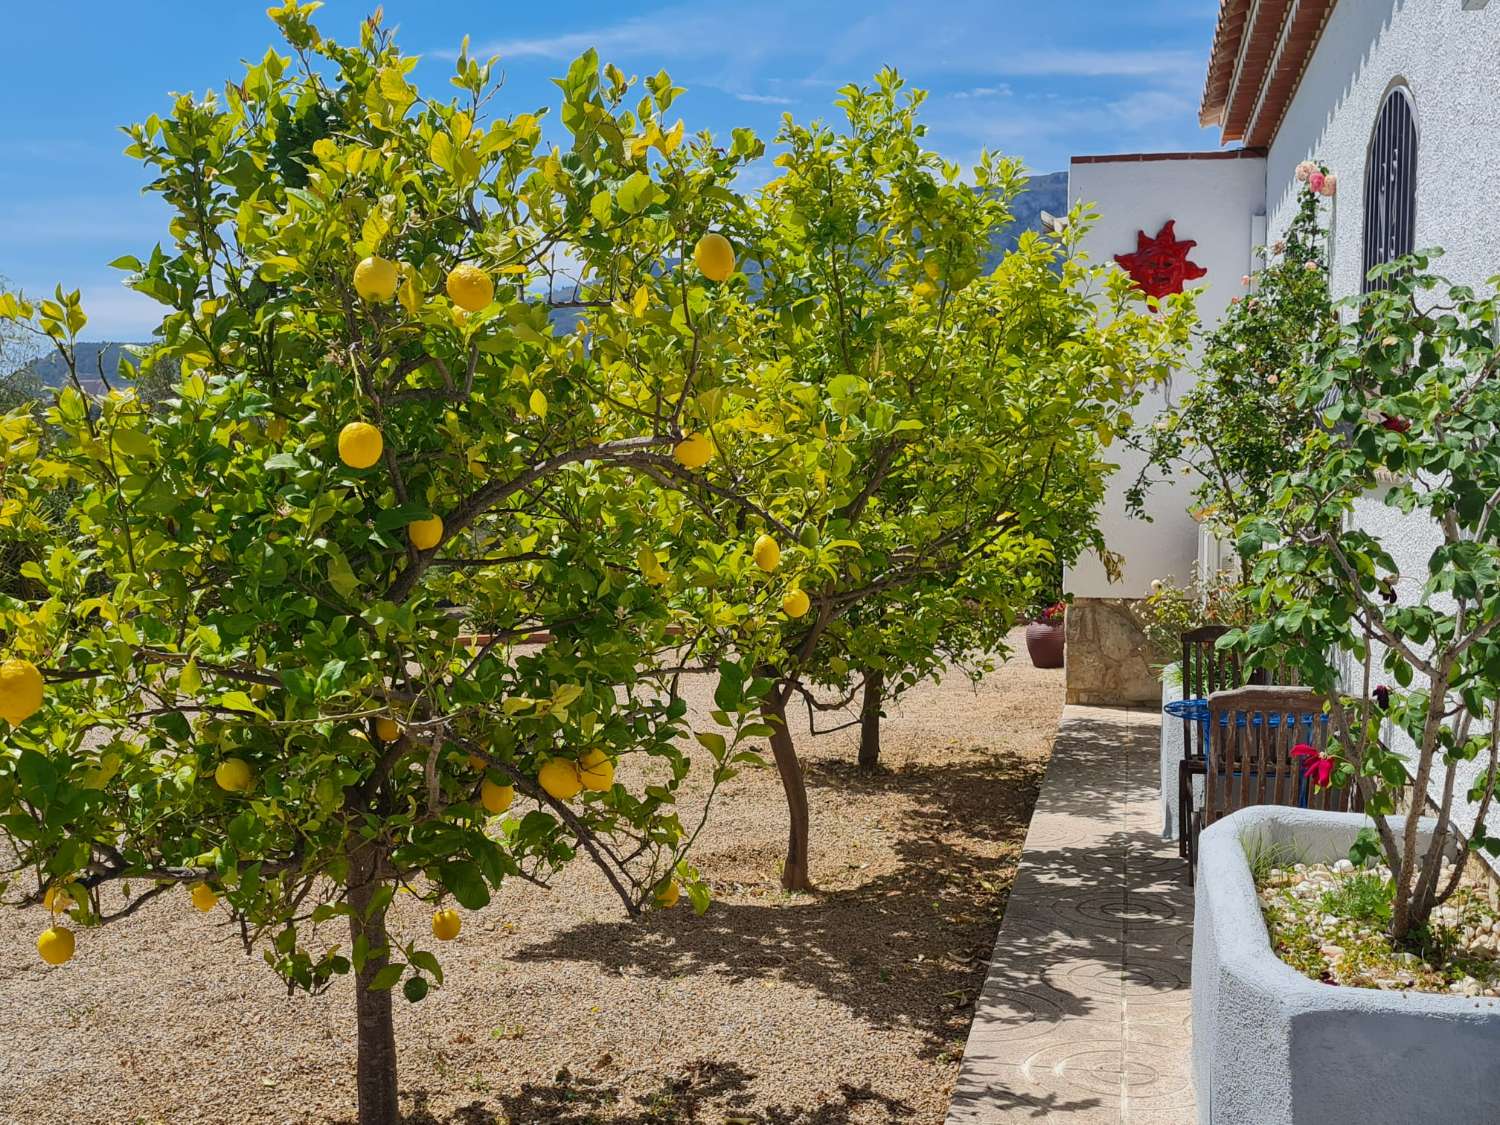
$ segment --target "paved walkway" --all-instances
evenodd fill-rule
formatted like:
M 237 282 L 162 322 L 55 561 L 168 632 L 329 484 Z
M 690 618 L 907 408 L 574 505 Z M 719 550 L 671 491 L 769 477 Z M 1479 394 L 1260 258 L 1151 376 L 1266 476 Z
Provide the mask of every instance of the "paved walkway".
M 1078 1125 L 1187 1125 L 1195 1120 L 1188 1062 L 1192 900 L 1175 844 L 1161 841 L 1158 795 L 1159 712 L 1070 706 L 1066 708 L 969 1037 L 947 1125 L 982 1125 L 1041 1120 Z

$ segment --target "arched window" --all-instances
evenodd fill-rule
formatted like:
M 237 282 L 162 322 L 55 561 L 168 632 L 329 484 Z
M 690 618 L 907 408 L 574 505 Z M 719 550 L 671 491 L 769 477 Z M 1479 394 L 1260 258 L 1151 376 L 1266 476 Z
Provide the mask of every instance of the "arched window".
M 1417 135 L 1414 107 L 1409 91 L 1398 85 L 1387 94 L 1375 125 L 1368 153 L 1365 183 L 1364 213 L 1363 292 L 1386 287 L 1386 282 L 1370 282 L 1368 272 L 1376 266 L 1391 261 L 1413 251 L 1415 223 Z

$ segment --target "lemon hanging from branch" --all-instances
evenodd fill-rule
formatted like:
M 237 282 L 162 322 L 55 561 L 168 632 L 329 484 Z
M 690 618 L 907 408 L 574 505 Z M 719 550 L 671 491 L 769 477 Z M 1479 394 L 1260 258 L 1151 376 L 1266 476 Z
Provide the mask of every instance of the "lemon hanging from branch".
M 469 312 L 480 311 L 492 302 L 494 295 L 494 285 L 488 274 L 474 265 L 465 263 L 456 267 L 448 273 L 445 285 L 447 293 L 456 305 Z
M 13 726 L 19 725 L 41 708 L 43 700 L 43 679 L 37 667 L 29 661 L 21 659 L 9 659 L 0 664 L 0 717 L 4 718 Z
M 755 541 L 753 547 L 753 558 L 757 567 L 768 574 L 778 567 L 781 556 L 780 548 L 774 538 L 767 534 L 761 534 Z
M 699 432 L 694 432 L 674 446 L 673 453 L 674 459 L 687 470 L 696 470 L 701 468 L 711 460 L 713 453 L 712 444 L 706 436 Z
M 343 427 L 338 437 L 338 449 L 340 458 L 347 467 L 363 470 L 373 466 L 380 458 L 383 452 L 383 438 L 378 428 L 366 422 L 352 422 Z
M 353 281 L 356 292 L 363 300 L 373 302 L 387 302 L 396 294 L 399 278 L 399 271 L 395 262 L 376 256 L 369 256 L 360 261 L 354 270 Z
M 698 269 L 709 280 L 719 284 L 726 281 L 735 271 L 735 257 L 732 245 L 727 238 L 716 232 L 710 232 L 703 235 L 696 244 L 694 251 L 694 261 Z

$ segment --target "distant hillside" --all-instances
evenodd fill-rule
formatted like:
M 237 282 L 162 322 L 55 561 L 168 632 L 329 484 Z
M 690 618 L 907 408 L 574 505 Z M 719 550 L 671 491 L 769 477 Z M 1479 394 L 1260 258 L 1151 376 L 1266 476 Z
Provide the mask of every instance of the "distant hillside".
M 76 346 L 78 374 L 87 391 L 94 393 L 102 389 L 98 374 L 101 362 L 104 374 L 113 384 L 116 380 L 120 357 L 129 355 L 125 349 L 142 345 L 119 342 L 79 342 Z M 64 385 L 68 377 L 68 370 L 60 355 L 54 350 L 32 360 L 25 367 L 39 378 L 44 385 L 56 388 Z M 132 356 L 131 362 L 134 367 L 135 361 Z
M 1057 172 L 1029 177 L 1029 187 L 1012 201 L 1013 221 L 995 241 L 991 253 L 987 259 L 987 268 L 993 268 L 1004 254 L 1015 248 L 1023 231 L 1041 229 L 1040 215 L 1044 210 L 1055 216 L 1067 215 L 1068 207 L 1068 172 Z

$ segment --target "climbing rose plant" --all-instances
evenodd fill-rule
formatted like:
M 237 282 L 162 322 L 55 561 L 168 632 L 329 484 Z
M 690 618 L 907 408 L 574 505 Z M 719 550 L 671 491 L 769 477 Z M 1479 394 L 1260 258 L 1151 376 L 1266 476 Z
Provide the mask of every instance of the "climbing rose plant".
M 141 370 L 174 370 L 170 396 L 152 406 L 125 384 L 90 397 L 77 376 L 75 343 L 87 320 L 76 291 L 41 300 L 0 297 L 0 316 L 47 341 L 74 371 L 40 423 L 24 408 L 0 417 L 0 538 L 28 545 L 24 587 L 0 598 L 0 829 L 13 862 L 6 898 L 54 912 L 37 948 L 53 964 L 88 951 L 88 931 L 163 898 L 226 914 L 290 987 L 315 991 L 352 972 L 357 1000 L 359 1121 L 387 1125 L 399 1119 L 392 989 L 415 1003 L 444 978 L 435 950 L 507 880 L 541 883 L 579 854 L 601 868 L 629 912 L 707 896 L 684 856 L 696 825 L 675 803 L 687 771 L 685 702 L 671 691 L 654 654 L 674 647 L 668 606 L 638 554 L 673 477 L 651 478 L 652 462 L 702 465 L 693 438 L 703 386 L 730 337 L 704 310 L 735 267 L 728 242 L 710 231 L 743 209 L 731 180 L 761 144 L 743 131 L 725 149 L 670 117 L 680 91 L 663 72 L 638 83 L 586 53 L 560 79 L 562 148 L 544 144 L 537 114 L 483 117 L 496 92 L 491 65 L 459 53 L 451 102 L 421 97 L 407 78 L 414 64 L 373 17 L 350 48 L 323 37 L 308 19 L 316 5 L 290 1 L 269 13 L 287 40 L 216 95 L 178 97 L 170 112 L 129 128 L 130 149 L 173 214 L 165 246 L 116 264 L 166 310 Z M 765 732 L 739 677 L 720 686 L 711 781 L 728 778 L 748 736 Z M 577 307 L 618 310 L 605 337 L 553 329 L 552 293 Z M 386 915 L 398 886 L 432 903 L 431 929 L 399 930 Z M 38 518 L 45 497 L 66 497 L 62 518 Z M 557 259 L 577 264 L 573 286 L 552 272 Z M 692 552 L 711 579 L 721 562 Z
M 1267 266 L 1244 279 L 1246 292 L 1233 298 L 1229 311 L 1206 338 L 1195 382 L 1176 403 L 1132 435 L 1148 459 L 1125 497 L 1132 513 L 1145 517 L 1150 488 L 1172 473 L 1189 479 L 1197 515 L 1226 533 L 1242 518 L 1266 510 L 1273 477 L 1316 425 L 1316 416 L 1302 407 L 1297 397 L 1307 372 L 1320 366 L 1319 347 L 1335 320 L 1328 284 L 1326 237 L 1320 225 L 1330 175 L 1320 166 L 1311 166 L 1299 174 L 1298 209 L 1282 239 L 1266 249 Z
M 1454 890 L 1475 847 L 1500 856 L 1500 840 L 1487 832 L 1500 744 L 1500 362 L 1494 333 L 1500 310 L 1494 278 L 1483 295 L 1429 273 L 1433 250 L 1378 268 L 1372 275 L 1381 288 L 1349 304 L 1349 317 L 1326 341 L 1324 365 L 1300 372 L 1290 393 L 1318 424 L 1289 452 L 1294 464 L 1272 479 L 1265 511 L 1240 522 L 1238 546 L 1250 567 L 1257 622 L 1225 637 L 1255 664 L 1274 669 L 1283 660 L 1330 700 L 1330 765 L 1313 763 L 1334 785 L 1354 784 L 1374 825 L 1361 833 L 1354 859 L 1382 855 L 1394 873 L 1392 938 L 1404 942 Z M 1416 816 L 1397 823 L 1391 817 L 1408 791 L 1419 807 L 1429 796 L 1437 806 L 1432 847 L 1420 851 Z M 1462 834 L 1456 813 L 1468 803 L 1477 827 Z M 1462 858 L 1444 880 L 1440 860 L 1453 847 Z

